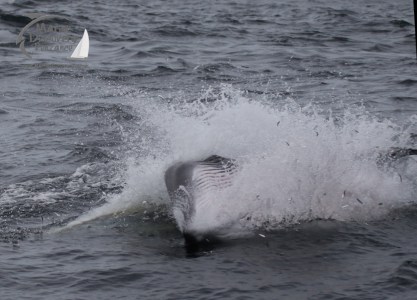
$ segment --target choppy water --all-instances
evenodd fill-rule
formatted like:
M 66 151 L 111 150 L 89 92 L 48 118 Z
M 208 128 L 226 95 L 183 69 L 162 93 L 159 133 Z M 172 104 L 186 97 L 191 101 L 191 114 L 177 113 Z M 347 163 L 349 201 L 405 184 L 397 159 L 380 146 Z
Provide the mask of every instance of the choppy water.
M 122 3 L 67 1 L 3 1 L 0 10 L 0 241 L 0 299 L 415 299 L 417 288 L 417 180 L 417 157 L 389 161 L 380 157 L 392 147 L 416 147 L 417 85 L 412 1 L 258 1 L 126 1 Z M 170 214 L 162 172 L 175 161 L 205 158 L 213 153 L 236 159 L 242 169 L 233 186 L 213 198 L 213 209 L 199 219 L 202 227 L 225 226 L 229 237 L 220 244 L 205 245 L 196 251 L 188 252 Z M 37 52 L 28 60 L 15 43 L 22 28 L 30 22 L 27 13 L 48 13 L 68 17 L 57 24 L 70 25 L 72 33 L 80 36 L 86 27 L 90 36 L 90 57 L 84 61 L 68 61 L 62 53 Z

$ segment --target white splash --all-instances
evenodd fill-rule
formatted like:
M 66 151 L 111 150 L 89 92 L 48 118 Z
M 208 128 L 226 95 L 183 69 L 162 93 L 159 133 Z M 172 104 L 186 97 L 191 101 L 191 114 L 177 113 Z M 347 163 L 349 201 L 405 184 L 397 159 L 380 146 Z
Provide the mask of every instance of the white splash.
M 165 170 L 176 161 L 203 159 L 213 154 L 236 159 L 241 169 L 231 187 L 213 194 L 212 205 L 196 216 L 196 226 L 200 228 L 238 227 L 242 229 L 269 228 L 320 218 L 342 220 L 365 220 L 381 216 L 391 209 L 408 204 L 416 195 L 415 169 L 400 175 L 393 169 L 379 167 L 376 162 L 379 154 L 393 147 L 406 147 L 409 139 L 409 127 L 398 125 L 388 120 L 380 120 L 369 114 L 362 108 L 351 108 L 336 116 L 321 111 L 313 105 L 302 107 L 290 99 L 282 103 L 267 104 L 246 98 L 241 92 L 229 86 L 223 86 L 216 101 L 207 104 L 203 101 L 183 102 L 168 106 L 162 102 L 151 102 L 143 98 L 134 99 L 142 121 L 135 140 L 140 142 L 131 145 L 140 155 L 128 161 L 127 180 L 124 191 L 110 199 L 106 205 L 93 210 L 68 225 L 72 226 L 102 216 L 138 207 L 144 201 L 160 204 L 169 202 L 163 179 Z

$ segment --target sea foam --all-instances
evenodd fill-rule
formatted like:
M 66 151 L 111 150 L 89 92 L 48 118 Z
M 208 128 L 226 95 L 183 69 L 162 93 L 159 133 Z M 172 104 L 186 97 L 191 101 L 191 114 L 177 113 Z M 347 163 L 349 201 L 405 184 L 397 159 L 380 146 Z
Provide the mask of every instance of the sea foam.
M 316 219 L 357 220 L 368 220 L 381 217 L 392 209 L 408 205 L 416 198 L 416 183 L 417 161 L 412 157 L 395 169 L 381 158 L 381 154 L 387 153 L 392 147 L 411 147 L 410 136 L 415 117 L 399 125 L 392 121 L 371 115 L 362 107 L 347 107 L 336 115 L 329 111 L 323 111 L 315 105 L 300 105 L 290 98 L 285 100 L 263 99 L 253 100 L 243 92 L 224 84 L 213 98 L 202 98 L 191 102 L 178 99 L 168 104 L 162 99 L 151 101 L 145 97 L 139 97 L 131 101 L 140 117 L 138 132 L 128 132 L 132 156 L 126 160 L 127 168 L 125 172 L 126 183 L 123 192 L 110 197 L 105 205 L 94 209 L 72 222 L 68 226 L 79 224 L 101 216 L 141 208 L 145 203 L 159 205 L 170 204 L 164 181 L 164 172 L 172 164 L 179 161 L 200 160 L 214 154 L 235 159 L 240 170 L 231 187 L 221 191 L 213 192 L 213 199 L 209 206 L 195 215 L 195 227 L 204 230 L 218 230 L 232 228 L 243 230 L 276 228 Z

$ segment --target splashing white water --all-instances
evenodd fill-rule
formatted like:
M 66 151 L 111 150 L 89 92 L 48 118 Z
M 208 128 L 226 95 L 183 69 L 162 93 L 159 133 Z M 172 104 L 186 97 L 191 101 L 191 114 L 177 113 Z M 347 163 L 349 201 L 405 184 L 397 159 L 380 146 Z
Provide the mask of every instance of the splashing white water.
M 167 107 L 166 103 L 148 103 L 142 100 L 137 110 L 142 119 L 138 139 L 140 145 L 132 145 L 142 155 L 129 161 L 124 192 L 109 199 L 106 205 L 93 210 L 68 225 L 72 226 L 105 215 L 138 207 L 144 201 L 160 204 L 169 202 L 163 179 L 165 170 L 176 161 L 200 160 L 214 154 L 235 159 L 241 168 L 231 188 L 215 193 L 210 208 L 195 217 L 197 228 L 215 229 L 224 226 L 238 225 L 242 228 L 271 227 L 320 218 L 331 218 L 339 220 L 364 220 L 380 216 L 391 209 L 405 205 L 415 198 L 416 194 L 413 172 L 417 172 L 414 160 L 414 169 L 402 176 L 392 169 L 377 166 L 378 155 L 394 147 L 408 147 L 409 126 L 399 126 L 388 120 L 380 120 L 366 113 L 363 108 L 351 108 L 336 116 L 320 111 L 312 105 L 301 107 L 290 99 L 284 103 L 253 101 L 229 86 L 224 86 L 212 102 L 200 101 L 178 103 Z

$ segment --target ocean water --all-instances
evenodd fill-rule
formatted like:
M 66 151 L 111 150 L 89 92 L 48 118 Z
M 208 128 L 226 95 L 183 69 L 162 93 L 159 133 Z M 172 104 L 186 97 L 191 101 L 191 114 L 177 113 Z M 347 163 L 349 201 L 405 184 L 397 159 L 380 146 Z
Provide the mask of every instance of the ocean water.
M 393 159 L 386 155 L 394 148 L 417 148 L 417 76 L 412 1 L 298 1 L 125 1 L 121 3 L 73 1 L 7 1 L 0 2 L 0 299 L 405 299 L 417 299 L 417 156 Z M 223 240 L 188 250 L 172 216 L 163 177 L 165 170 L 176 161 L 199 160 L 215 154 L 235 159 L 240 169 L 230 188 L 214 193 L 210 209 L 197 217 L 200 229 L 221 230 Z M 46 25 L 62 26 L 77 42 L 86 27 L 90 38 L 90 55 L 85 60 L 68 60 L 72 51 L 35 48 L 33 41 L 37 29 L 36 24 L 24 34 L 27 57 L 16 39 L 35 14 L 48 14 L 62 17 L 44 21 Z M 66 43 L 55 39 L 60 33 L 43 32 L 54 46 Z

